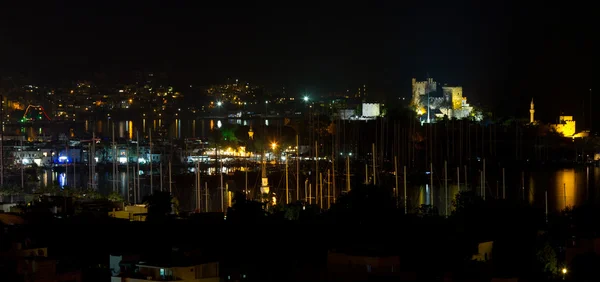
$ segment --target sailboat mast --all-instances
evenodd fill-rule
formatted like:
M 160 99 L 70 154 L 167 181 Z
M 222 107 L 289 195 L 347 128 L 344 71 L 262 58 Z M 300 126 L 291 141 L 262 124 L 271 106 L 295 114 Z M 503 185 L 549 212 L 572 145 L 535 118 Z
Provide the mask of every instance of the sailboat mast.
M 76 164 L 77 158 L 73 158 L 73 189 L 77 188 L 76 187 Z
M 309 188 L 308 193 L 308 197 L 309 205 L 312 205 L 312 183 L 310 183 L 308 184 Z
M 25 187 L 24 186 L 24 165 L 23 160 L 24 155 L 22 153 L 21 157 L 21 161 L 20 165 L 21 169 L 21 188 L 24 192 Z M 20 150 L 23 151 L 23 140 L 24 136 L 21 136 L 20 145 Z
M 209 199 L 209 193 L 208 189 L 207 182 L 205 182 L 205 209 L 207 213 L 209 211 L 209 207 L 208 203 Z
M 130 169 L 129 165 L 130 161 L 129 156 L 129 142 L 132 140 L 128 140 L 127 142 L 126 153 L 126 174 L 127 182 L 126 186 L 127 190 L 127 201 L 129 204 L 130 200 L 130 192 L 131 194 L 130 187 Z M 132 128 L 128 129 L 131 130 L 131 129 Z
M 316 193 L 318 193 L 319 185 L 319 167 L 318 156 L 319 158 L 318 149 L 318 141 L 315 141 L 315 168 L 316 172 L 315 175 L 315 179 Z M 317 202 L 316 197 L 317 199 L 317 195 L 315 195 L 315 202 Z
M 136 198 L 134 200 L 135 204 L 136 202 L 137 204 L 138 198 L 142 197 L 140 196 L 141 190 L 139 174 L 140 169 L 139 156 L 139 146 L 140 142 L 139 135 L 139 131 L 136 131 L 136 138 L 137 142 L 136 153 L 137 159 L 136 161 L 137 165 L 137 169 L 135 173 L 134 174 L 135 179 L 137 179 L 137 193 L 133 193 L 136 194 Z
M 444 168 L 445 186 L 445 214 L 447 218 L 448 216 L 448 185 L 447 168 L 447 161 L 444 161 Z
M 285 162 L 285 173 L 286 183 L 285 187 L 286 197 L 286 204 L 289 204 L 289 189 L 288 184 L 289 186 L 288 171 L 288 157 L 286 157 Z
M 505 198 L 505 187 L 506 189 L 505 184 L 505 168 L 502 168 L 502 179 L 503 177 L 502 184 L 503 193 L 502 196 L 504 200 Z
M 404 187 L 404 209 L 406 215 L 407 213 L 407 182 L 406 177 L 407 179 L 406 172 L 406 164 L 403 168 Z
M 153 166 L 152 147 L 152 129 L 150 129 L 149 132 L 149 159 L 150 167 L 149 171 L 150 181 L 150 195 L 153 191 Z
M 395 179 L 395 186 L 394 195 L 396 199 L 396 202 L 398 202 L 398 192 L 399 188 L 398 177 L 398 167 L 397 158 L 395 155 L 394 160 L 394 169 Z
M 330 175 L 330 171 L 328 168 L 327 173 L 327 208 L 330 209 L 331 203 L 331 184 Z
M 113 190 L 113 192 L 117 191 L 116 184 L 116 168 L 117 156 L 116 151 L 115 132 L 115 124 L 116 123 L 112 122 L 112 133 L 113 161 L 113 169 L 112 178 L 113 186 L 112 184 Z
M 320 189 L 318 189 L 319 193 L 319 200 L 320 208 L 323 209 L 323 180 L 322 173 L 320 173 L 319 176 L 319 181 L 320 179 L 319 185 Z
M 375 145 L 376 144 L 372 143 L 372 154 L 373 172 L 373 185 L 375 185 L 377 184 L 376 177 L 377 174 L 376 169 L 376 156 Z
M 368 175 L 368 164 L 366 161 L 365 166 L 365 185 L 368 185 L 369 184 Z
M 201 174 L 200 167 L 200 161 L 197 162 L 196 176 L 196 180 L 197 196 L 197 206 L 198 212 L 201 212 L 201 185 L 200 172 Z
M 346 158 L 346 192 L 349 192 L 351 188 L 350 177 L 350 160 L 348 155 Z
M 433 166 L 431 162 L 430 164 L 430 198 L 432 208 L 434 204 L 433 181 Z
M 300 180 L 300 164 L 299 145 L 299 136 L 297 133 L 296 138 L 296 200 L 299 201 L 300 201 L 299 190 L 300 192 L 300 186 L 299 188 Z M 246 171 L 246 175 L 247 177 L 247 173 Z
M 94 181 L 96 163 L 94 162 L 96 161 L 95 156 L 95 142 L 96 144 L 95 137 L 95 130 L 92 135 L 92 139 L 91 156 L 91 164 L 92 164 L 90 169 L 91 173 L 90 174 L 91 184 L 91 188 L 93 189 L 95 185 L 95 179 Z
M 224 202 L 223 196 L 224 198 L 223 189 L 224 189 L 223 184 L 223 165 L 222 161 L 219 162 L 220 166 L 220 185 L 221 203 L 221 211 L 224 212 L 225 212 L 223 208 L 223 200 Z

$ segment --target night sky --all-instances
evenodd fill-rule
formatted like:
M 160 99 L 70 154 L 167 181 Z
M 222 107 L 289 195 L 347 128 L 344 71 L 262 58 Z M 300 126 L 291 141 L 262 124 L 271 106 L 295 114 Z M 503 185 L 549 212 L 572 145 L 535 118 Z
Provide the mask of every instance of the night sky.
M 92 72 L 104 72 L 115 77 L 133 70 L 166 71 L 174 83 L 202 85 L 224 81 L 228 76 L 276 88 L 283 86 L 295 93 L 306 91 L 320 93 L 355 89 L 362 84 L 367 84 L 371 93 L 379 97 L 410 96 L 410 77 L 424 79 L 428 74 L 440 82 L 463 85 L 465 94 L 473 104 L 480 104 L 502 115 L 527 115 L 528 100 L 536 98 L 537 111 L 542 117 L 553 118 L 562 111 L 580 113 L 596 78 L 592 76 L 593 23 L 592 8 L 537 3 L 533 4 L 505 1 L 460 2 L 444 1 L 358 7 L 340 3 L 329 7 L 299 8 L 244 7 L 230 2 L 227 8 L 204 8 L 200 5 L 160 4 L 155 1 L 116 1 L 97 5 L 80 2 L 41 6 L 21 4 L 19 8 L 0 4 L 0 74 L 7 75 L 18 73 L 39 79 L 62 81 L 88 78 Z

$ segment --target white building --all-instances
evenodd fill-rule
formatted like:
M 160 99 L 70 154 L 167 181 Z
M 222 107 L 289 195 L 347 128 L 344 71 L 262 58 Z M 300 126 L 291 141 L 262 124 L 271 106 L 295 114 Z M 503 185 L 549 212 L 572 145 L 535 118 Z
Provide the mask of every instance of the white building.
M 149 263 L 141 262 L 135 265 L 136 268 L 134 273 L 117 270 L 116 267 L 120 267 L 121 263 L 113 261 L 111 255 L 111 271 L 112 273 L 111 282 L 134 282 L 167 281 L 190 282 L 220 282 L 219 267 L 219 262 L 210 262 L 199 264 L 194 264 L 174 265 L 163 263 Z

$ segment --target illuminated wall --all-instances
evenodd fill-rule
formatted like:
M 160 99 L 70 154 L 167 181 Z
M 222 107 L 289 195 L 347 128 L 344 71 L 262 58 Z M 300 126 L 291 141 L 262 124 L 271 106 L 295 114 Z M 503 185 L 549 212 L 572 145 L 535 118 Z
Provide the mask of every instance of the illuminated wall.
M 462 87 L 446 87 L 448 86 L 442 87 L 443 89 L 444 97 L 451 102 L 452 108 L 454 110 L 460 109 L 462 107 L 463 103 L 463 97 L 462 93 L 463 93 Z
M 418 108 L 422 107 L 426 101 L 426 95 L 431 92 L 435 92 L 437 88 L 437 83 L 431 78 L 429 78 L 425 81 L 421 81 L 417 82 L 415 77 L 412 80 L 412 95 L 411 106 Z M 425 99 L 422 97 L 425 96 Z
M 425 81 L 417 81 L 414 77 L 412 80 L 412 97 L 411 106 L 419 116 L 427 115 L 427 122 L 430 122 L 428 118 L 434 119 L 434 117 L 442 118 L 444 116 L 456 119 L 461 119 L 466 118 L 473 113 L 473 109 L 467 102 L 466 97 L 463 96 L 463 88 L 460 86 L 442 86 L 443 94 L 441 97 L 436 92 L 437 88 L 437 84 L 433 79 L 429 78 Z M 428 94 L 433 94 L 432 96 L 428 96 Z
M 338 112 L 340 119 L 344 120 L 348 120 L 352 118 L 356 114 L 354 109 L 340 109 Z
M 363 103 L 362 106 L 362 116 L 367 117 L 375 117 L 380 115 L 380 104 L 378 103 Z
M 552 128 L 558 133 L 566 137 L 570 137 L 574 135 L 576 132 L 576 123 L 572 116 L 560 116 L 559 119 L 559 123 L 557 124 L 552 125 Z

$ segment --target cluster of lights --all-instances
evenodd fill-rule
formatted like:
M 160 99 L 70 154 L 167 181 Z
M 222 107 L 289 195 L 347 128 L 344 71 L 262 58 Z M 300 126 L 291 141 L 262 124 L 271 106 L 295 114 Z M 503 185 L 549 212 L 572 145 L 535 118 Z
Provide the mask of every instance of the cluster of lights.
M 241 146 L 236 150 L 232 149 L 234 148 L 228 147 L 227 149 L 223 150 L 219 150 L 218 154 L 222 156 L 235 157 L 251 157 L 253 153 L 249 152 L 246 152 L 246 148 Z M 213 150 L 206 150 L 204 154 L 208 156 L 215 156 L 217 153 L 216 149 L 211 149 Z

